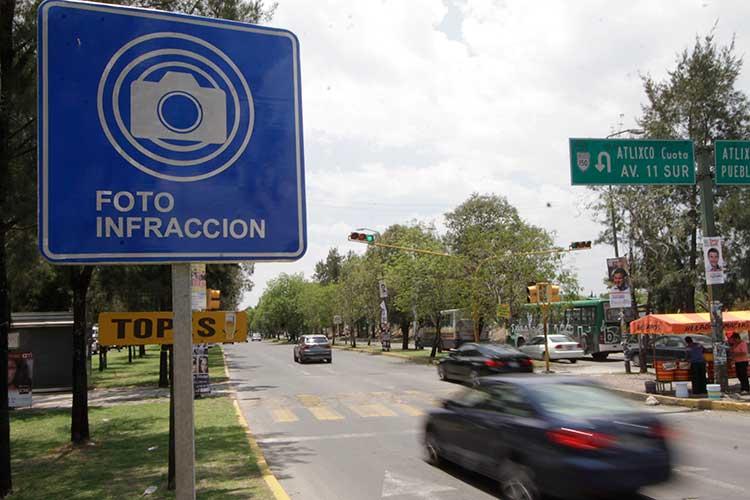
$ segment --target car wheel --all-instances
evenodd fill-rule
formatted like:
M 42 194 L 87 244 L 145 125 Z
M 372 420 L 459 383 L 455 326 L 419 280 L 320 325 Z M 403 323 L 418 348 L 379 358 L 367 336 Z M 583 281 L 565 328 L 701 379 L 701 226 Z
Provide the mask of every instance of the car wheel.
M 470 374 L 469 382 L 472 387 L 477 387 L 479 384 L 479 376 L 480 376 L 477 370 L 472 370 Z
M 443 365 L 441 363 L 437 368 L 438 375 L 441 381 L 447 381 L 448 379 L 446 375 L 445 369 Z
M 500 488 L 500 497 L 505 500 L 538 500 L 540 496 L 539 492 L 533 480 L 533 476 L 529 468 L 514 462 L 509 462 L 503 468 L 499 484 Z
M 297 355 L 296 356 L 296 352 L 293 356 L 294 358 L 294 362 L 299 363 L 299 359 Z
M 640 367 L 640 358 L 639 354 L 633 354 L 631 357 L 630 361 L 632 365 L 636 367 Z
M 427 432 L 425 439 L 425 449 L 426 461 L 430 464 L 434 466 L 440 466 L 442 462 L 437 441 L 433 432 Z
M 598 352 L 592 354 L 593 359 L 597 361 L 604 361 L 607 359 L 609 352 Z

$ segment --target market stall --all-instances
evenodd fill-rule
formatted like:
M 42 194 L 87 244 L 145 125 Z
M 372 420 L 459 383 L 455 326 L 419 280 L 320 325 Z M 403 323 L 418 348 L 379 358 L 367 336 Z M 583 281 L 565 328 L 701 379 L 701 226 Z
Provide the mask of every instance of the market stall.
M 675 314 L 651 314 L 630 323 L 630 334 L 659 335 L 695 335 L 702 334 L 711 335 L 712 331 L 711 320 L 709 313 L 679 313 Z M 689 380 L 689 363 L 685 360 L 676 358 L 672 360 L 657 360 L 654 347 L 654 364 L 657 382 L 685 381 Z M 728 311 L 722 313 L 723 328 L 727 337 L 734 333 L 750 330 L 750 311 Z M 713 382 L 713 352 L 706 352 L 704 356 L 706 361 L 708 380 Z M 728 375 L 730 379 L 736 377 L 734 363 L 728 363 Z

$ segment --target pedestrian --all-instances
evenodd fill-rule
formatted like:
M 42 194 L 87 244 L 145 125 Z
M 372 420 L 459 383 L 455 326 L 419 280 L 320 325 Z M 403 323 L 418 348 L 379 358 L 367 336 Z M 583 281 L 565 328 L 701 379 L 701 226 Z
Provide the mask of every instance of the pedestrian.
M 687 347 L 688 358 L 690 362 L 690 369 L 692 389 L 694 395 L 705 394 L 707 393 L 706 382 L 706 365 L 704 357 L 704 349 L 702 345 L 693 341 L 692 337 L 688 336 L 685 339 Z
M 735 364 L 737 378 L 739 379 L 741 387 L 741 394 L 746 394 L 750 393 L 750 387 L 748 379 L 748 345 L 746 341 L 742 340 L 739 333 L 734 332 L 730 339 L 732 358 Z

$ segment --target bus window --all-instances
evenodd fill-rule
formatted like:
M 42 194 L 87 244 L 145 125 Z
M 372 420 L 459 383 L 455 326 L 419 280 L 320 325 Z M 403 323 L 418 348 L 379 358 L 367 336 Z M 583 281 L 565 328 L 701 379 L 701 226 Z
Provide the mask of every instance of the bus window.
M 596 318 L 596 311 L 594 307 L 585 307 L 580 309 L 581 315 L 581 320 L 580 320 L 582 324 L 590 325 L 594 325 Z

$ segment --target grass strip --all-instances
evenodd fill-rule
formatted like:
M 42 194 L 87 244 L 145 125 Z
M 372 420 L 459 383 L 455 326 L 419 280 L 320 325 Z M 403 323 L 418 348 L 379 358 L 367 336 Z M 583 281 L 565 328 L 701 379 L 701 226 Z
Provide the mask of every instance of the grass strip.
M 171 499 L 176 495 L 166 489 L 168 458 L 168 428 L 169 406 L 165 401 L 89 409 L 92 443 L 82 447 L 73 447 L 69 444 L 70 410 L 27 410 L 13 412 L 11 416 L 11 443 L 14 492 L 12 499 L 64 498 L 69 499 L 116 499 L 140 497 L 149 486 L 156 486 L 156 491 L 146 498 Z M 254 454 L 237 419 L 231 397 L 213 397 L 195 401 L 196 449 L 196 483 L 197 497 L 203 499 L 253 499 L 270 500 L 274 498 L 263 479 Z
M 126 347 L 120 350 L 110 349 L 107 354 L 107 368 L 103 371 L 98 371 L 98 356 L 92 357 L 92 368 L 90 386 L 96 388 L 145 387 L 158 387 L 160 355 L 160 345 L 148 345 L 146 349 L 146 357 L 138 357 L 136 347 L 131 363 L 128 362 L 128 351 Z M 223 352 L 221 344 L 215 344 L 208 349 L 209 372 L 211 383 L 219 383 L 228 380 L 224 371 Z

